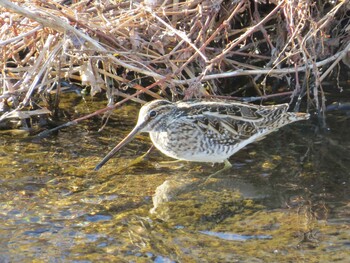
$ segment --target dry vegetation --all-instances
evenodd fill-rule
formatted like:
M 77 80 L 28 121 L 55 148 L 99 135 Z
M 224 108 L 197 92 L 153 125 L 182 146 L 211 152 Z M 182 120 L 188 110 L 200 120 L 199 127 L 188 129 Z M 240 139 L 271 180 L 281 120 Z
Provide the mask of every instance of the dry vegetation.
M 33 116 L 51 114 L 52 110 L 58 106 L 59 94 L 73 83 L 79 84 L 81 88 L 88 87 L 92 95 L 106 93 L 109 106 L 84 118 L 108 111 L 128 100 L 143 102 L 152 98 L 164 97 L 175 100 L 197 97 L 240 97 L 247 101 L 280 96 L 288 97 L 298 106 L 304 97 L 309 107 L 322 111 L 326 105 L 322 84 L 326 78 L 339 81 L 341 71 L 339 65 L 347 65 L 350 49 L 350 1 L 286 1 L 281 0 L 267 1 L 229 1 L 213 0 L 163 1 L 155 0 L 133 1 L 94 0 L 88 1 L 50 1 L 0 0 L 0 56 L 1 112 L 0 122 L 10 118 L 24 119 Z

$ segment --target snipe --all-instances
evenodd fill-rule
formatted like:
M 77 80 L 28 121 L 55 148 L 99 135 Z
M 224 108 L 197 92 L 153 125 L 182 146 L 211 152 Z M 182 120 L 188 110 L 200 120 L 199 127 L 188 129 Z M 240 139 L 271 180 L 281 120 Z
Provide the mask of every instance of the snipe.
M 282 104 L 270 106 L 262 106 L 234 101 L 203 101 L 171 102 L 164 100 L 155 100 L 144 105 L 140 110 L 137 123 L 133 130 L 114 148 L 109 152 L 95 168 L 95 171 L 99 169 L 117 152 L 140 132 L 149 132 L 152 142 L 161 152 L 170 157 L 181 160 L 200 162 L 220 163 L 223 162 L 228 163 L 227 159 L 232 155 L 247 145 L 258 140 L 283 126 L 296 121 L 309 119 L 309 113 L 287 112 L 289 104 Z

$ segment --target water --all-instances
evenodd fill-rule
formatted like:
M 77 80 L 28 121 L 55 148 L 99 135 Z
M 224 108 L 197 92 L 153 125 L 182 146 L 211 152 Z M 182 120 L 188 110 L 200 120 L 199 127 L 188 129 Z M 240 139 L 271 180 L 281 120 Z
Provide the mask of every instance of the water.
M 118 110 L 104 131 L 97 133 L 100 124 L 92 120 L 62 131 L 58 134 L 37 142 L 30 137 L 2 133 L 0 147 L 0 183 L 0 262 L 174 262 L 347 262 L 350 255 L 350 215 L 349 202 L 350 140 L 349 131 L 350 117 L 344 112 L 333 112 L 327 116 L 328 130 L 319 130 L 316 116 L 309 121 L 296 123 L 282 129 L 262 141 L 247 147 L 231 158 L 232 169 L 205 182 L 207 176 L 220 169 L 222 165 L 187 163 L 162 163 L 170 160 L 154 149 L 144 160 L 134 161 L 135 156 L 140 156 L 149 149 L 150 142 L 146 134 L 139 136 L 98 172 L 91 171 L 100 160 L 134 126 L 135 118 L 138 108 L 133 106 Z M 76 111 L 91 111 L 93 104 L 88 102 L 76 106 Z

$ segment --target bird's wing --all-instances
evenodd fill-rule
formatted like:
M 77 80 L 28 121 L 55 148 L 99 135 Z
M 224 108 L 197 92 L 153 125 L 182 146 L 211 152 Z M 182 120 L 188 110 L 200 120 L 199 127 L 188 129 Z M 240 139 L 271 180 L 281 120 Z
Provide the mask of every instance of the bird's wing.
M 185 118 L 203 132 L 207 137 L 216 143 L 225 144 L 225 145 L 239 142 L 245 140 L 258 133 L 263 133 L 264 129 L 267 129 L 269 124 L 280 117 L 279 116 L 288 110 L 288 104 L 284 104 L 269 106 L 262 106 L 238 102 L 236 103 L 221 103 L 212 103 L 204 104 L 202 103 L 194 104 L 182 111 L 182 117 Z

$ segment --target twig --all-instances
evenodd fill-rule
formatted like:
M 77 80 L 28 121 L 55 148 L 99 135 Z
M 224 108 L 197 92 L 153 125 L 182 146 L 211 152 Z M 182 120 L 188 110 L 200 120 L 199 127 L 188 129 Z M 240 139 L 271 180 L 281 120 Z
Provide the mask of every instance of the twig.
M 125 98 L 119 102 L 118 102 L 111 106 L 108 106 L 102 109 L 96 111 L 92 113 L 68 122 L 64 124 L 58 126 L 52 129 L 43 131 L 36 136 L 39 139 L 49 136 L 50 134 L 63 128 L 64 128 L 76 125 L 80 122 L 82 121 L 90 118 L 104 113 L 115 109 L 115 108 L 119 107 L 124 103 L 128 101 L 132 98 L 137 96 L 145 92 L 145 90 L 148 90 L 158 85 L 160 85 L 167 80 L 167 78 L 163 78 L 165 79 L 156 82 L 138 91 L 131 95 L 127 98 Z
M 209 64 L 213 64 L 225 57 L 227 53 L 243 41 L 249 36 L 260 28 L 261 24 L 262 25 L 272 18 L 272 17 L 281 7 L 284 3 L 284 1 L 280 1 L 279 3 L 267 16 L 254 26 L 250 28 L 247 32 L 243 34 L 238 38 L 228 44 L 226 48 L 222 51 L 220 55 L 216 56 L 216 57 L 209 61 Z
M 183 40 L 187 43 L 202 57 L 205 62 L 209 61 L 208 60 L 204 54 L 194 45 L 185 33 L 178 30 L 174 28 L 154 13 L 150 8 L 146 8 L 147 11 L 162 24 L 168 29 L 170 30 L 177 35 Z
M 323 81 L 327 76 L 340 61 L 341 60 L 349 53 L 350 49 L 350 42 L 349 42 L 345 49 L 344 49 L 336 54 L 337 55 L 338 55 L 337 57 L 330 67 L 321 75 L 320 80 L 321 81 Z
M 95 40 L 84 34 L 80 31 L 76 29 L 68 24 L 63 20 L 58 17 L 51 15 L 48 12 L 46 17 L 42 17 L 39 12 L 33 12 L 28 9 L 21 7 L 10 2 L 6 0 L 0 0 L 0 5 L 17 13 L 36 21 L 46 27 L 52 28 L 60 32 L 70 31 L 92 44 L 95 48 L 101 51 L 104 51 L 104 48 Z
M 23 33 L 15 37 L 2 41 L 0 41 L 0 46 L 4 46 L 13 42 L 24 38 L 36 33 L 38 31 L 43 28 L 41 25 L 40 25 L 35 28 L 27 32 L 23 32 Z M 1 3 L 1 1 L 3 0 L 0 0 L 0 5 Z
M 269 75 L 276 74 L 287 74 L 294 73 L 296 70 L 300 72 L 313 67 L 315 65 L 309 64 L 308 65 L 302 66 L 297 68 L 297 69 L 293 67 L 289 68 L 276 69 L 272 68 L 253 70 L 239 70 L 221 73 L 207 75 L 202 78 L 202 81 L 205 81 L 215 79 L 226 78 L 238 76 L 250 75 L 269 74 Z M 340 56 L 344 57 L 344 54 L 342 50 L 334 55 L 324 60 L 315 63 L 316 67 L 318 68 L 323 66 L 335 60 Z M 178 84 L 182 84 L 191 83 L 198 79 L 196 78 L 190 78 L 192 79 L 182 80 L 173 80 L 174 83 Z

